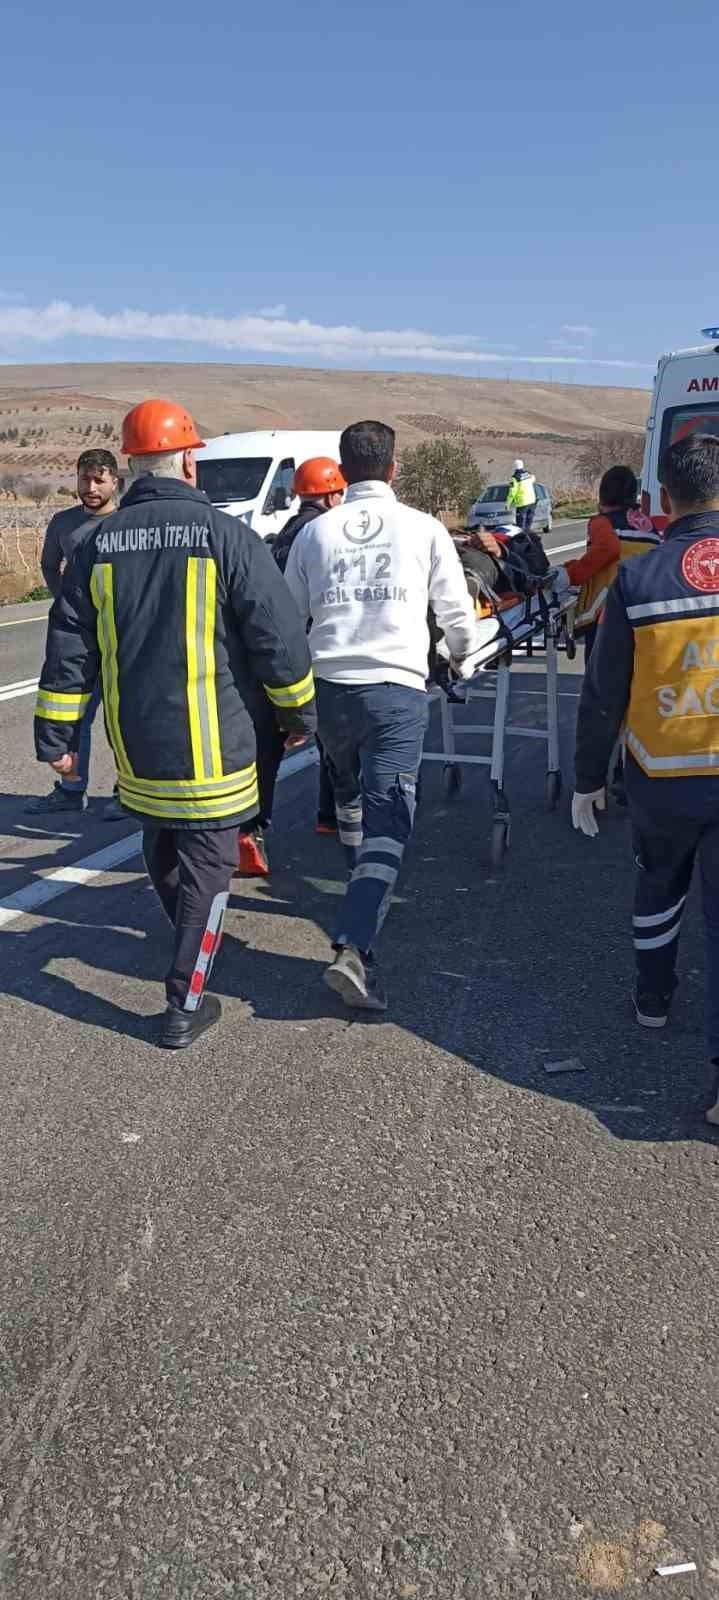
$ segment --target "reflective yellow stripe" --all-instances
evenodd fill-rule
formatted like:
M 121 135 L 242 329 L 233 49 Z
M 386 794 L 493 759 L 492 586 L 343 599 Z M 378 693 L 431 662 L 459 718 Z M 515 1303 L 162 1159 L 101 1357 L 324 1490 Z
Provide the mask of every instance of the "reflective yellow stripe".
M 102 664 L 103 696 L 108 735 L 114 752 L 118 773 L 132 774 L 120 727 L 118 647 L 114 609 L 112 564 L 102 562 L 93 568 L 91 583 L 91 595 L 98 614 L 98 635 Z
M 199 782 L 191 779 L 167 780 L 155 780 L 135 776 L 125 779 L 125 787 L 130 792 L 164 801 L 175 799 L 191 802 L 215 799 L 220 801 L 231 798 L 237 793 L 242 793 L 256 784 L 256 767 L 254 763 L 249 766 L 214 782 Z
M 90 700 L 90 694 L 70 693 L 40 688 L 37 694 L 35 710 L 35 716 L 49 721 L 76 722 L 81 720 Z
M 187 567 L 186 604 L 187 694 L 194 776 L 196 780 L 219 779 L 223 777 L 215 676 L 215 652 L 216 570 L 214 562 L 208 559 L 189 558 Z
M 187 693 L 194 776 L 201 778 L 205 777 L 202 755 L 202 741 L 199 709 L 197 643 L 197 559 L 191 558 L 188 561 L 186 585 L 186 640 L 188 676 L 187 681 Z
M 276 688 L 266 684 L 263 685 L 269 698 L 274 705 L 283 708 L 301 707 L 311 701 L 314 696 L 314 683 L 311 669 L 304 679 L 292 684 Z
M 216 581 L 216 569 L 214 561 L 206 559 L 202 562 L 205 572 L 204 657 L 205 661 L 205 686 L 210 752 L 210 774 L 213 779 L 221 779 L 223 775 L 216 688 L 215 661 Z
M 186 803 L 169 798 L 165 801 L 140 794 L 135 790 L 127 787 L 122 775 L 118 774 L 118 783 L 120 798 L 123 804 L 130 809 L 139 813 L 164 818 L 175 818 L 180 821 L 193 821 L 214 820 L 234 816 L 251 816 L 259 808 L 259 795 L 257 781 L 232 799 L 212 797 L 204 801 L 198 798 L 195 803 Z

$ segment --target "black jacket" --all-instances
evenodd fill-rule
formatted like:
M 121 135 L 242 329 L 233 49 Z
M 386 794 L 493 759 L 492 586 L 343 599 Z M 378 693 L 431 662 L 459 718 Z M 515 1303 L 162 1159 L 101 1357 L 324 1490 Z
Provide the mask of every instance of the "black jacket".
M 325 513 L 327 508 L 320 499 L 315 500 L 303 500 L 297 512 L 291 517 L 271 544 L 272 555 L 280 569 L 284 573 L 291 548 L 295 539 L 303 527 Z
M 258 807 L 254 731 L 246 703 L 252 703 L 255 683 L 262 683 L 283 730 L 313 733 L 316 724 L 310 652 L 297 608 L 265 544 L 246 524 L 213 508 L 204 493 L 182 482 L 147 475 L 133 485 L 117 511 L 102 520 L 76 551 L 65 573 L 61 595 L 52 607 L 35 719 L 36 752 L 40 761 L 50 761 L 77 747 L 80 721 L 100 670 L 107 731 L 117 764 L 120 799 L 127 809 L 170 826 L 216 828 L 233 826 L 256 814 Z

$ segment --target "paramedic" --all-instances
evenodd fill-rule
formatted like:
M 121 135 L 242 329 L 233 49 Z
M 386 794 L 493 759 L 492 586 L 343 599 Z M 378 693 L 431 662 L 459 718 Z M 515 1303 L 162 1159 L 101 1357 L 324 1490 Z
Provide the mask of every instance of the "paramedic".
M 115 504 L 118 487 L 118 466 L 114 454 L 104 449 L 88 449 L 79 456 L 77 463 L 77 487 L 79 503 L 55 514 L 51 519 L 46 530 L 41 557 L 41 569 L 45 584 L 54 600 L 60 595 L 63 569 L 86 534 Z M 50 793 L 30 802 L 25 809 L 28 814 L 45 814 L 61 812 L 81 812 L 86 809 L 91 747 L 91 729 L 100 700 L 98 684 L 83 718 L 78 747 L 77 776 L 72 779 L 58 779 Z M 116 797 L 106 803 L 102 815 L 106 821 L 121 820 L 124 813 Z
M 606 766 L 621 726 L 625 722 L 627 758 L 626 785 L 634 831 L 634 849 L 637 862 L 634 925 L 636 964 L 635 1006 L 638 1022 L 653 1029 L 665 1026 L 676 982 L 675 972 L 681 921 L 695 860 L 699 856 L 708 963 L 707 989 L 709 1054 L 719 1080 L 719 437 L 695 434 L 664 451 L 659 468 L 662 509 L 669 519 L 664 542 L 640 559 L 623 564 L 609 594 L 582 693 L 577 730 L 576 787 L 572 808 L 573 825 L 592 837 L 598 832 L 594 808 L 603 807 Z M 716 1092 L 708 1119 L 719 1124 L 719 1103 Z
M 281 575 L 261 539 L 242 522 L 216 509 L 197 487 L 193 450 L 202 444 L 191 416 L 174 402 L 151 399 L 130 410 L 123 423 L 123 450 L 129 455 L 131 485 L 118 510 L 101 521 L 76 552 L 49 617 L 46 657 L 37 698 L 35 736 L 37 756 L 62 775 L 73 772 L 82 716 L 101 672 L 106 726 L 117 764 L 120 799 L 126 811 L 142 819 L 146 867 L 174 932 L 174 950 L 166 981 L 167 1007 L 159 1041 L 165 1048 L 182 1049 L 219 1019 L 221 1004 L 204 990 L 220 943 L 223 917 L 236 858 L 238 827 L 258 813 L 254 731 L 247 707 L 248 680 L 261 681 L 288 735 L 315 732 L 314 693 L 307 635 Z
M 240 832 L 237 877 L 267 877 L 270 871 L 264 834 L 271 821 L 277 777 L 285 750 L 285 738 L 277 722 L 272 705 L 260 689 L 252 710 L 257 743 L 257 761 L 260 813 L 254 828 Z M 337 462 L 325 457 L 315 457 L 301 464 L 295 471 L 292 488 L 300 500 L 300 506 L 268 546 L 279 568 L 284 573 L 292 544 L 304 525 L 341 503 L 346 487 Z M 321 745 L 318 739 L 320 755 L 318 808 L 316 828 L 319 834 L 335 834 L 337 830 L 333 788 Z
M 536 505 L 536 478 L 526 470 L 522 458 L 514 461 L 512 478 L 510 482 L 506 502 L 506 510 L 514 510 L 517 526 L 527 532 L 531 530 L 534 518 Z
M 334 939 L 335 961 L 325 974 L 326 983 L 350 1006 L 378 1011 L 387 1007 L 372 961 L 373 946 L 387 913 L 414 818 L 417 781 L 428 714 L 427 693 L 429 634 L 427 618 L 429 606 L 445 635 L 451 656 L 460 662 L 482 642 L 464 576 L 449 533 L 439 521 L 398 502 L 391 486 L 395 473 L 393 429 L 380 422 L 363 421 L 346 428 L 340 440 L 340 467 L 349 487 L 345 502 L 305 526 L 290 553 L 285 576 L 304 620 L 312 619 L 310 638 L 316 678 L 319 734 L 328 756 L 335 789 L 339 833 L 352 871 Z

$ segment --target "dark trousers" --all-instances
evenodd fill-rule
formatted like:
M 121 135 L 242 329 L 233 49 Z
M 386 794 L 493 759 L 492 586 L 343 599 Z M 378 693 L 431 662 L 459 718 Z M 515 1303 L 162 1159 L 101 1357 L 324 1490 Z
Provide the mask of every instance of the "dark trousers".
M 368 954 L 386 918 L 406 845 L 412 833 L 416 804 L 416 788 L 429 709 L 426 692 L 390 683 L 348 685 L 316 680 L 319 729 L 334 786 L 338 830 L 352 872 L 334 941 L 337 946 L 351 944 Z
M 175 931 L 172 959 L 165 981 L 168 1004 L 177 1009 L 195 1010 L 199 1005 L 221 942 L 223 919 L 228 900 L 230 884 L 237 860 L 237 827 L 214 830 L 176 829 L 148 823 L 143 828 L 143 850 L 148 873 L 166 914 Z
M 534 519 L 536 507 L 534 503 L 527 506 L 515 508 L 516 523 L 519 528 L 527 532 L 531 530 Z
M 668 996 L 673 986 L 682 917 L 696 858 L 699 862 L 707 962 L 707 1031 L 710 1058 L 719 1060 L 719 820 L 704 822 L 647 812 L 631 803 L 637 873 L 633 924 L 638 990 Z
M 280 730 L 271 703 L 266 698 L 253 709 L 257 751 L 257 765 L 259 796 L 259 824 L 266 828 L 271 821 L 278 773 L 285 751 L 285 734 Z M 319 790 L 317 814 L 318 820 L 328 825 L 334 825 L 335 819 L 334 791 L 321 744 L 318 738 L 317 743 L 320 755 Z

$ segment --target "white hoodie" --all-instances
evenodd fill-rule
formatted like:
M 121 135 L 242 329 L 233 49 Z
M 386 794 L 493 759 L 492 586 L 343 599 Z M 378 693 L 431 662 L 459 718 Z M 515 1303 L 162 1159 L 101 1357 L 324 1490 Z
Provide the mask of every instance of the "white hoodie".
M 312 619 L 310 641 L 316 678 L 350 684 L 390 682 L 423 690 L 428 676 L 429 633 L 427 615 L 429 606 L 445 636 L 451 656 L 459 662 L 477 647 L 474 609 L 453 540 L 441 522 L 399 502 L 389 484 L 373 480 L 351 485 L 344 502 L 303 527 L 293 544 L 284 575 L 305 621 Z

